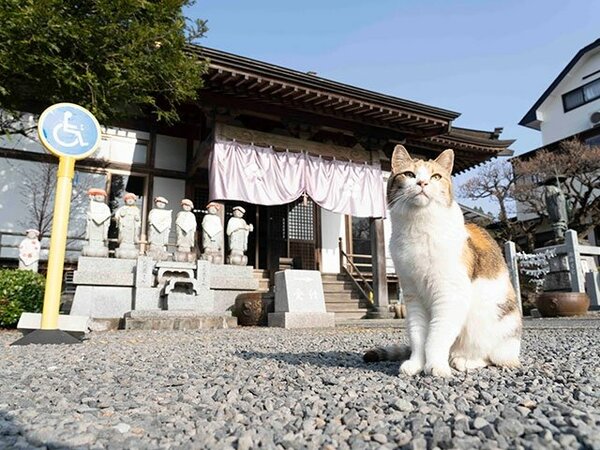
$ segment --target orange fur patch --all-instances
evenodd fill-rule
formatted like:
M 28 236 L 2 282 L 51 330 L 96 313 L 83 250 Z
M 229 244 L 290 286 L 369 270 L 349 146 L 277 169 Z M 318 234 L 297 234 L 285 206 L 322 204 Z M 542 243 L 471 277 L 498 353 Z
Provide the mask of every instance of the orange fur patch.
M 474 224 L 466 224 L 465 226 L 469 236 L 465 245 L 463 252 L 463 261 L 468 270 L 471 280 L 482 278 L 492 279 L 497 277 L 503 270 L 506 270 L 506 265 L 501 251 L 498 245 L 486 231 Z

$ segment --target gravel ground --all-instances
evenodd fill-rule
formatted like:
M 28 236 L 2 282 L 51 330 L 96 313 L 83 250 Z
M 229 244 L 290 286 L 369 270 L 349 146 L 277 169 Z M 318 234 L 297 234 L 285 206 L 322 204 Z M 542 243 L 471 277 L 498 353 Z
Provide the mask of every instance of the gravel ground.
M 398 376 L 398 363 L 363 364 L 362 353 L 367 347 L 405 340 L 405 330 L 379 326 L 372 328 L 346 326 L 327 330 L 290 330 L 259 328 L 189 332 L 118 332 L 93 334 L 82 345 L 8 347 L 19 335 L 13 332 L 0 332 L 0 448 L 238 448 L 408 448 L 412 449 L 451 448 L 600 449 L 600 326 L 524 330 L 523 369 L 507 371 L 490 368 L 444 380 L 425 376 L 410 378 Z

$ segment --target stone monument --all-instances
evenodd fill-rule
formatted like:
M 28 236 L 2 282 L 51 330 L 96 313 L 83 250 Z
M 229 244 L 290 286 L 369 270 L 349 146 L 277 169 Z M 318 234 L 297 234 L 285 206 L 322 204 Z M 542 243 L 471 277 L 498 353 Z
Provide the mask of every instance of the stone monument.
M 87 242 L 82 249 L 82 256 L 103 257 L 108 257 L 109 252 L 107 244 L 109 224 L 110 225 L 111 212 L 108 206 L 105 202 L 107 195 L 103 189 L 91 188 L 88 191 L 90 202 L 86 215 L 87 215 L 86 238 Z
M 220 217 L 217 215 L 220 205 L 211 201 L 206 207 L 208 212 L 203 219 L 202 224 L 202 249 L 203 247 L 202 259 L 213 263 L 214 264 L 222 264 L 223 262 L 222 256 L 223 242 L 223 229 Z
M 28 229 L 26 232 L 26 237 L 21 242 L 19 246 L 19 269 L 25 270 L 29 270 L 34 272 L 38 272 L 38 263 L 39 263 L 41 247 L 38 239 L 39 231 L 35 229 Z
M 320 271 L 308 270 L 283 270 L 275 273 L 275 305 L 273 313 L 268 314 L 268 326 L 273 327 L 296 328 L 329 327 L 335 327 L 335 314 L 326 311 L 321 275 Z
M 175 255 L 175 260 L 181 262 L 193 262 L 196 260 L 195 241 L 197 223 L 195 215 L 192 211 L 194 207 L 193 202 L 188 199 L 183 199 L 181 202 L 182 211 L 179 212 L 176 217 L 177 245 L 177 249 Z
M 134 193 L 126 193 L 123 198 L 125 204 L 115 211 L 115 218 L 118 228 L 118 240 L 119 246 L 114 253 L 117 258 L 130 259 L 135 259 L 140 255 L 137 246 L 139 242 L 141 219 L 140 209 L 135 204 L 137 197 Z
M 561 178 L 564 179 L 564 177 L 555 176 L 548 179 L 544 182 L 545 188 L 545 194 L 544 196 L 546 207 L 551 224 L 554 233 L 555 241 L 559 242 L 563 241 L 568 225 L 568 215 L 566 198 L 561 188 Z
M 167 247 L 169 240 L 169 235 L 172 223 L 172 211 L 165 208 L 169 201 L 163 197 L 159 196 L 154 199 L 155 207 L 149 212 L 148 219 L 148 237 L 149 247 L 147 251 L 147 255 L 158 261 L 168 260 L 169 254 L 167 251 Z

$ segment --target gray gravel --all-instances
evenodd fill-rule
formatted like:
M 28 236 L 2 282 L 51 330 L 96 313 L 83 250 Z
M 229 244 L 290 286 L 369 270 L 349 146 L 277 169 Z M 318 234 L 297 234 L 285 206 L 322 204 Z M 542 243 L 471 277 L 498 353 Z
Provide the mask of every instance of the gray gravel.
M 405 329 L 344 327 L 333 330 L 289 330 L 260 328 L 190 332 L 119 332 L 95 334 L 81 345 L 8 347 L 19 335 L 13 332 L 0 332 L 0 448 L 259 448 L 407 448 L 411 449 L 452 448 L 520 448 L 531 449 L 600 448 L 600 327 L 524 330 L 523 369 L 508 371 L 490 368 L 444 380 L 425 376 L 410 378 L 398 376 L 398 363 L 363 364 L 362 352 L 371 346 L 404 340 Z

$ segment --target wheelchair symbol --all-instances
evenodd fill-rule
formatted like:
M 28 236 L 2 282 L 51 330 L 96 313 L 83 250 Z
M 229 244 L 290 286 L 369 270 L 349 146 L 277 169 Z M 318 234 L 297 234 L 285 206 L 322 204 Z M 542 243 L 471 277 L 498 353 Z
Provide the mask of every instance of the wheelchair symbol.
M 66 148 L 74 147 L 78 145 L 82 147 L 89 145 L 84 140 L 82 135 L 83 125 L 78 128 L 76 125 L 69 123 L 73 113 L 68 111 L 64 112 L 62 122 L 57 124 L 53 129 L 52 132 L 53 137 L 58 144 Z M 66 137 L 66 140 L 61 139 Z

